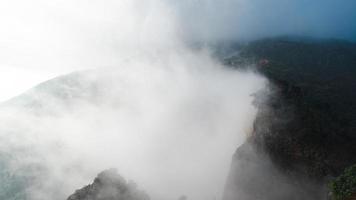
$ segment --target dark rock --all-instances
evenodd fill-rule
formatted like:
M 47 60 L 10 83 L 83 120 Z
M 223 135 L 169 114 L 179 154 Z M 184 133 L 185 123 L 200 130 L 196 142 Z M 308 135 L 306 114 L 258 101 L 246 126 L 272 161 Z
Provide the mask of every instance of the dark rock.
M 267 154 L 256 149 L 254 144 L 246 143 L 239 147 L 234 156 L 224 195 L 224 200 L 287 200 L 308 200 L 325 199 L 325 195 L 324 188 L 318 184 L 305 177 L 300 177 L 295 174 L 286 174 L 277 168 L 275 166 Z
M 259 110 L 254 126 L 253 132 L 248 142 L 253 148 L 258 156 L 267 157 L 285 178 L 289 176 L 289 180 L 296 180 L 294 185 L 299 193 L 312 194 L 307 187 L 301 187 L 305 183 L 298 178 L 308 179 L 321 187 L 315 194 L 323 193 L 323 188 L 330 178 L 338 175 L 347 167 L 356 163 L 356 95 L 356 44 L 337 40 L 321 40 L 315 41 L 291 40 L 284 38 L 255 41 L 240 48 L 238 55 L 225 59 L 225 63 L 235 67 L 248 63 L 256 63 L 256 69 L 270 80 L 270 92 L 262 91 L 256 98 L 264 97 L 262 102 L 258 98 L 256 104 Z M 277 197 L 267 195 L 272 191 L 270 181 L 264 181 L 265 176 L 256 177 L 254 173 L 258 174 L 261 169 L 257 167 L 257 172 L 251 172 L 244 167 L 241 173 L 248 173 L 254 178 L 250 186 L 244 192 L 256 198 L 250 199 L 293 199 L 296 195 L 292 192 Z M 233 163 L 231 170 L 231 176 L 227 188 L 237 191 L 241 189 L 234 182 L 241 182 L 239 177 L 234 175 L 236 170 L 241 170 L 240 165 L 247 165 L 248 161 L 240 156 L 234 156 Z M 321 195 L 310 195 L 315 199 L 326 199 Z M 243 150 L 239 148 L 235 155 L 240 155 Z M 252 187 L 253 182 L 257 182 L 256 187 Z M 264 65 L 260 64 L 262 59 Z M 257 193 L 262 195 L 256 197 Z M 273 179 L 270 175 L 268 179 Z
M 265 67 L 257 67 L 258 71 L 263 74 L 270 80 L 272 87 L 272 93 L 268 94 L 267 101 L 260 103 L 258 116 L 254 124 L 254 131 L 252 139 L 259 146 L 265 149 L 278 166 L 288 169 L 302 167 L 307 175 L 319 179 L 340 174 L 344 169 L 356 162 L 356 92 L 356 44 L 337 40 L 307 40 L 288 38 L 278 38 L 276 39 L 269 39 L 252 42 L 240 50 L 239 55 L 228 59 L 232 64 L 236 60 L 253 60 L 256 64 L 260 60 L 269 60 Z
M 81 189 L 75 191 L 75 193 L 69 196 L 67 200 L 150 200 L 149 196 L 145 192 L 138 190 L 136 185 L 132 182 L 128 182 L 123 178 L 119 175 L 117 173 L 115 169 L 111 169 L 102 172 L 97 176 L 92 184 L 86 186 Z

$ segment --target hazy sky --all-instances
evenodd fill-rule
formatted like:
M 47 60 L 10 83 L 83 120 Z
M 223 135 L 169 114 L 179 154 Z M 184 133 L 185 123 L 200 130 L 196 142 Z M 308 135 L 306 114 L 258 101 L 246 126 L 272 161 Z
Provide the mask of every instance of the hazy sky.
M 290 34 L 320 37 L 334 37 L 355 40 L 356 36 L 356 0 L 206 0 L 150 0 L 138 2 L 134 0 L 103 1 L 65 0 L 54 0 L 50 1 L 40 0 L 29 1 L 23 0 L 2 0 L 0 6 L 0 101 L 7 99 L 27 89 L 40 82 L 59 74 L 85 68 L 94 68 L 104 66 L 115 66 L 120 59 L 127 59 L 122 55 L 129 49 L 141 48 L 143 40 L 154 43 L 161 40 L 166 44 L 173 33 L 187 41 L 198 40 L 208 41 L 234 39 L 254 39 L 264 37 Z M 174 17 L 162 19 L 153 15 L 163 11 Z M 135 9 L 134 13 L 120 8 L 131 3 Z
M 38 84 L 48 79 L 53 78 L 59 75 L 58 73 L 48 71 L 23 68 L 13 66 L 9 66 L 1 65 L 0 68 L 0 101 L 4 101 L 10 98 L 18 95 L 37 84 Z
M 263 37 L 276 36 L 289 34 L 298 35 L 303 35 L 315 37 L 329 37 L 353 40 L 356 40 L 356 1 L 352 0 L 248 0 L 197 0 L 193 1 L 189 0 L 182 0 L 174 3 L 179 9 L 180 17 L 184 22 L 185 29 L 190 38 L 211 40 L 222 39 L 253 39 Z

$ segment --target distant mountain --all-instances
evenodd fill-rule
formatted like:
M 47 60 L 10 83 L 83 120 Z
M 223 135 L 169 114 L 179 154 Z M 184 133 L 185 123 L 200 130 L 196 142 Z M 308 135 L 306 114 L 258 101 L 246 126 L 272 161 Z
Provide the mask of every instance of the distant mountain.
M 40 140 L 52 134 L 46 127 L 45 120 L 38 120 L 43 119 L 56 118 L 61 119 L 62 115 L 66 115 L 79 110 L 84 106 L 93 104 L 97 105 L 103 103 L 102 98 L 105 93 L 105 85 L 96 71 L 82 71 L 69 74 L 52 79 L 42 83 L 20 95 L 0 104 L 0 120 L 1 134 L 0 139 L 5 142 L 1 142 L 0 161 L 0 199 L 13 200 L 36 199 L 36 197 L 29 197 L 29 191 L 33 192 L 40 189 L 52 186 L 47 182 L 49 178 L 49 158 L 55 158 L 60 155 L 57 153 L 53 154 L 48 150 L 41 149 Z M 65 187 L 57 187 L 51 190 L 59 193 L 60 195 L 49 194 L 61 199 L 61 195 L 66 193 Z M 59 128 L 54 119 L 53 132 Z M 38 139 L 33 132 L 40 134 L 41 139 Z M 58 143 L 56 148 L 60 151 L 61 147 Z M 47 159 L 42 153 L 48 154 Z M 69 119 L 75 123 L 74 118 Z M 41 185 L 44 182 L 49 185 Z
M 76 102 L 81 101 L 91 101 L 91 103 L 95 103 L 100 97 L 101 90 L 98 86 L 98 80 L 95 74 L 95 71 L 81 71 L 79 72 L 75 72 L 61 76 L 55 78 L 44 82 L 31 89 L 24 93 L 20 95 L 0 104 L 0 109 L 2 108 L 15 107 L 19 108 L 28 109 L 28 111 L 41 112 L 47 112 L 52 111 L 55 109 L 60 109 L 57 107 L 50 107 L 56 105 L 61 105 L 68 109 L 72 107 Z

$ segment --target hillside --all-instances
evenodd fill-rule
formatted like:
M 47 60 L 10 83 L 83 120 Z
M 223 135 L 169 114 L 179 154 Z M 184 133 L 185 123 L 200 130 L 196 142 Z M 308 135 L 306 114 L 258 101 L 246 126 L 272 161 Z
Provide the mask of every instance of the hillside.
M 257 103 L 259 113 L 255 121 L 253 133 L 246 145 L 252 145 L 260 155 L 265 153 L 282 172 L 284 176 L 292 178 L 296 189 L 314 195 L 318 193 L 314 191 L 306 191 L 312 187 L 305 187 L 305 181 L 294 177 L 304 177 L 317 185 L 325 185 L 329 179 L 338 175 L 347 167 L 356 163 L 356 92 L 356 44 L 335 40 L 312 40 L 281 38 L 258 40 L 239 48 L 233 56 L 225 58 L 224 62 L 233 67 L 239 67 L 243 64 L 248 64 L 267 77 L 271 83 L 270 87 L 271 91 L 256 95 L 267 96 L 268 101 Z M 274 198 L 270 189 L 263 199 L 291 199 L 292 192 L 279 195 L 280 198 Z M 236 152 L 235 161 L 240 164 L 233 164 L 231 172 L 234 175 L 234 165 L 240 165 L 243 161 L 239 155 L 244 151 L 240 149 Z M 310 199 L 322 199 L 323 189 L 318 189 L 320 196 L 317 195 Z M 231 178 L 230 182 L 239 181 L 240 177 Z M 262 189 L 257 187 L 250 194 Z M 281 193 L 278 189 L 275 193 Z

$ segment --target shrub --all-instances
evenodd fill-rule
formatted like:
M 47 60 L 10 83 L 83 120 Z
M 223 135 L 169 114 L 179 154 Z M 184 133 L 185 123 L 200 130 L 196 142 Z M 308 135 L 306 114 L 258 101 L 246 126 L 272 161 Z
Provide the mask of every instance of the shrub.
M 330 182 L 329 186 L 332 192 L 333 198 L 333 199 L 338 200 L 345 200 L 351 196 L 352 195 L 356 193 L 356 164 L 352 166 L 347 168 L 346 168 L 344 172 L 338 177 L 334 180 Z

